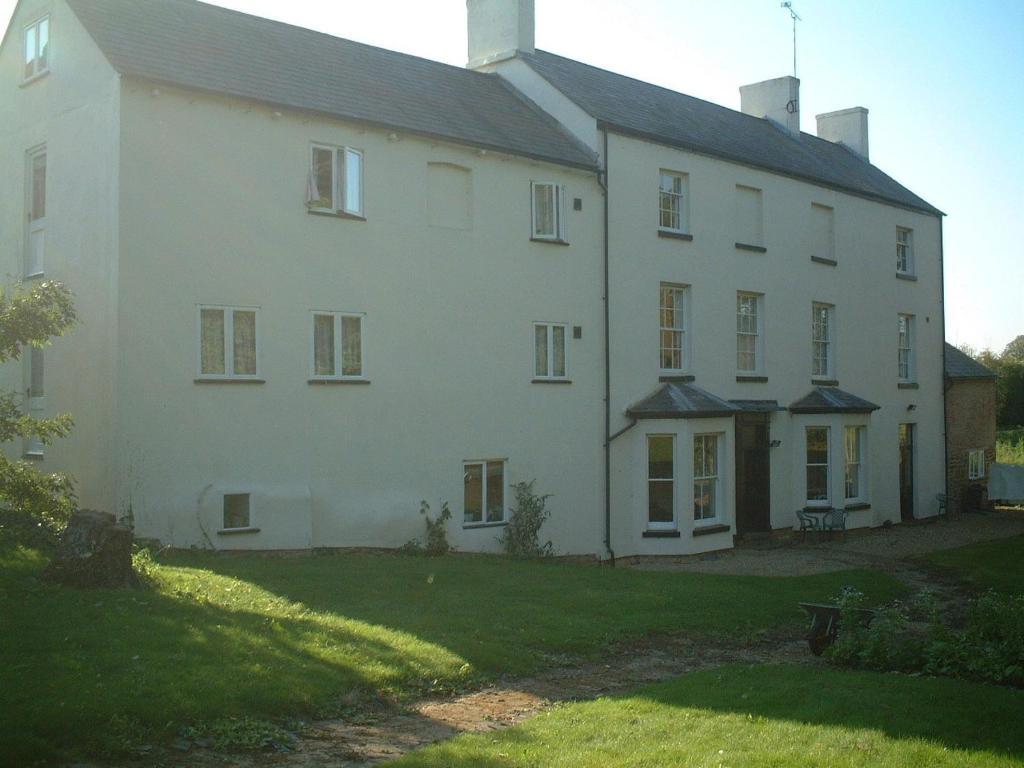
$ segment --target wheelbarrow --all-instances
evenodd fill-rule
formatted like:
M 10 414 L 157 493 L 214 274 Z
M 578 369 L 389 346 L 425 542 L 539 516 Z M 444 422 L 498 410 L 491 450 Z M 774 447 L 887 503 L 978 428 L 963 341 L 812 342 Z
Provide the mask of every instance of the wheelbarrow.
M 807 612 L 810 618 L 810 626 L 806 637 L 811 652 L 816 656 L 820 656 L 824 650 L 835 642 L 838 632 L 841 618 L 843 611 L 839 606 L 822 604 L 806 603 L 799 603 L 799 606 Z M 876 613 L 868 609 L 848 609 L 845 613 L 854 615 L 861 627 L 868 628 Z

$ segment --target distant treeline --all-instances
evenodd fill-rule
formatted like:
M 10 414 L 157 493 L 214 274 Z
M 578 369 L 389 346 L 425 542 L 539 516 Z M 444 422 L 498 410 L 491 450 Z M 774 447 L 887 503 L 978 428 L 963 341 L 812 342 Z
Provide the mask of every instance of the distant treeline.
M 969 345 L 962 345 L 958 348 L 997 374 L 997 425 L 1002 429 L 1024 425 L 1024 334 L 1018 336 L 1006 346 L 1002 353 L 998 354 L 988 349 L 979 352 Z

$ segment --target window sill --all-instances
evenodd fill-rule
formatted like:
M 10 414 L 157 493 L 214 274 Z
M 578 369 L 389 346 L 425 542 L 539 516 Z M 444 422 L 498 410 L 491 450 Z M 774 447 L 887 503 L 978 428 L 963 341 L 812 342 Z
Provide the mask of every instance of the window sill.
M 530 383 L 537 384 L 557 384 L 568 385 L 572 384 L 572 380 L 568 379 L 548 378 L 533 378 Z
M 25 452 L 22 456 L 23 459 L 31 461 L 43 461 L 45 457 L 44 453 L 40 452 Z
M 898 382 L 898 388 L 902 390 L 915 390 L 919 389 L 919 384 L 915 382 Z
M 664 229 L 658 229 L 658 237 L 670 239 L 676 239 L 686 241 L 693 241 L 693 235 L 684 232 Z
M 767 251 L 766 247 L 755 245 L 736 242 L 734 247 L 738 250 L 740 250 L 758 253 L 766 253 Z
M 868 510 L 872 508 L 871 504 L 867 502 L 854 502 L 846 505 L 843 509 L 848 512 L 857 511 L 861 511 Z
M 307 213 L 311 215 L 328 217 L 366 222 L 367 220 L 364 216 L 355 214 L 347 213 L 340 211 L 336 211 L 313 209 L 307 209 Z
M 19 88 L 25 88 L 32 84 L 41 80 L 50 74 L 50 69 L 45 70 L 35 74 L 28 78 L 22 80 L 19 84 Z
M 812 255 L 810 258 L 811 262 L 828 266 L 835 267 L 837 266 L 837 260 Z
M 530 237 L 531 242 L 542 243 L 542 244 L 564 246 L 570 246 L 569 242 L 565 240 L 557 238 Z
M 45 274 L 43 271 L 33 273 L 24 275 L 22 279 L 25 280 L 35 280 L 39 279 L 44 278 Z
M 816 378 L 812 377 L 811 383 L 815 386 L 822 386 L 835 387 L 839 385 L 838 380 L 834 379 L 820 378 Z
M 728 524 L 716 524 L 714 525 L 708 525 L 694 528 L 692 536 L 696 537 L 728 532 L 732 529 Z
M 194 384 L 232 384 L 236 385 L 241 384 L 264 384 L 267 380 L 260 378 L 220 378 L 198 377 L 194 379 Z
M 677 530 L 645 530 L 642 534 L 642 538 L 681 538 L 681 533 Z
M 768 383 L 768 377 L 761 375 L 736 375 L 736 381 L 742 383 Z
M 670 382 L 681 383 L 690 383 L 695 381 L 695 375 L 679 374 L 670 374 L 664 373 L 659 376 L 659 383 L 666 383 Z
M 371 380 L 363 378 L 314 378 L 307 381 L 308 385 L 369 385 Z
M 915 282 L 918 280 L 917 276 L 912 274 L 907 273 L 903 273 L 897 272 L 896 277 L 897 279 Z
M 467 523 L 462 525 L 463 530 L 467 530 L 487 528 L 494 528 L 503 527 L 508 525 L 508 521 L 499 521 L 495 522 Z
M 218 536 L 229 536 L 259 533 L 261 529 L 257 527 L 250 527 L 220 529 L 216 532 Z

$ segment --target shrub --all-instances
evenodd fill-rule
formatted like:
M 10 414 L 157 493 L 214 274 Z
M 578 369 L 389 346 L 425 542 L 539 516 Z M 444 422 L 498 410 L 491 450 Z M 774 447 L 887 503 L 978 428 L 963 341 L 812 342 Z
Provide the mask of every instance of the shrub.
M 550 540 L 541 546 L 539 542 L 540 529 L 550 516 L 550 512 L 546 506 L 551 494 L 539 495 L 534 492 L 535 481 L 515 483 L 512 487 L 515 497 L 515 507 L 511 512 L 508 523 L 499 540 L 507 555 L 514 557 L 533 558 L 548 556 L 554 552 Z
M 421 543 L 419 539 L 412 539 L 402 547 L 402 551 L 412 554 L 424 554 L 428 556 L 438 556 L 447 554 L 453 549 L 450 545 L 447 538 L 447 522 L 452 517 L 448 502 L 442 502 L 441 510 L 436 520 L 431 517 L 429 503 L 421 500 L 420 514 L 424 515 L 426 528 L 426 543 Z

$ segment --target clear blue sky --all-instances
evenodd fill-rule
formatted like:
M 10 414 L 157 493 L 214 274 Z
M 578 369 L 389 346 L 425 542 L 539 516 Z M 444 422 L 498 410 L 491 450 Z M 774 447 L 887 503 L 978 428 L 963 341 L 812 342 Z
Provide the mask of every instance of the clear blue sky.
M 857 0 L 792 0 L 800 15 L 798 60 L 804 131 L 814 132 L 817 113 L 858 105 L 870 109 L 871 161 L 946 213 L 945 240 L 948 340 L 999 350 L 1024 329 L 1024 237 L 1015 228 L 1024 226 L 1024 0 Z M 537 0 L 537 47 L 737 108 L 739 85 L 792 72 L 791 21 L 775 0 Z M 217 4 L 461 66 L 466 60 L 465 0 L 287 0 L 218 0 Z M 0 23 L 6 24 L 15 2 L 0 0 Z

